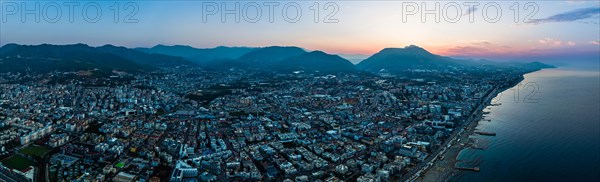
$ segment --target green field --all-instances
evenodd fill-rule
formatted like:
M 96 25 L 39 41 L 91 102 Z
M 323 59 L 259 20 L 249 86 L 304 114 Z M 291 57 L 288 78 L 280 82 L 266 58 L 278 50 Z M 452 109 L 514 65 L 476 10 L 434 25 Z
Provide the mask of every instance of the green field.
M 116 164 L 115 167 L 122 168 L 126 165 L 122 162 L 120 162 Z
M 50 151 L 50 150 L 44 147 L 32 145 L 31 145 L 27 147 L 22 149 L 19 151 L 20 153 L 32 156 L 36 156 L 41 158 L 42 157 L 47 153 Z
M 19 170 L 22 170 L 30 166 L 33 166 L 34 164 L 35 163 L 27 158 L 16 155 L 2 161 L 2 164 L 7 167 Z

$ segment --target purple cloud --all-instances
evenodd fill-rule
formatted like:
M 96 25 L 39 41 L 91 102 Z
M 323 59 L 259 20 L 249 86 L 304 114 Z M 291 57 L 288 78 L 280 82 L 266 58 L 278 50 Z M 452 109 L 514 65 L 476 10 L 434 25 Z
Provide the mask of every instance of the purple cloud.
M 598 7 L 592 7 L 590 8 L 584 8 L 578 9 L 568 12 L 557 14 L 546 18 L 540 19 L 533 19 L 532 18 L 531 23 L 539 23 L 560 22 L 569 22 L 586 19 L 589 18 L 597 17 L 600 13 L 600 8 Z

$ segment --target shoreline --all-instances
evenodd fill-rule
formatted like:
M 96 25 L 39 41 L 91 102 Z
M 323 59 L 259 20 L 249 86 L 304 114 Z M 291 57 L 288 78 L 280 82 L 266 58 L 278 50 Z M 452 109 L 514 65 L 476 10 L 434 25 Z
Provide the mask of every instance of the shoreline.
M 443 154 L 439 154 L 444 158 L 437 161 L 428 169 L 424 171 L 420 177 L 413 180 L 416 181 L 448 181 L 453 178 L 458 177 L 464 173 L 469 171 L 460 170 L 455 168 L 456 164 L 463 161 L 457 159 L 460 153 L 469 148 L 476 150 L 486 150 L 478 148 L 474 145 L 477 142 L 471 137 L 475 132 L 476 128 L 481 120 L 483 119 L 485 108 L 493 104 L 492 99 L 496 97 L 501 93 L 511 88 L 516 86 L 524 80 L 524 75 L 536 72 L 542 70 L 542 69 L 535 71 L 524 73 L 516 80 L 504 87 L 500 87 L 486 95 L 486 99 L 481 104 L 478 109 L 473 112 L 474 116 L 472 119 L 466 122 L 467 124 L 461 128 L 464 132 L 459 132 L 454 142 L 450 142 L 450 146 Z

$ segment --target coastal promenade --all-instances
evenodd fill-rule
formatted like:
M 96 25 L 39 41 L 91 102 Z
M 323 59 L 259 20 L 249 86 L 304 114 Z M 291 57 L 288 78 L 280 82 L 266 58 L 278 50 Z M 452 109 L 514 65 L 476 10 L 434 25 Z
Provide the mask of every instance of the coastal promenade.
M 454 130 L 448 140 L 443 143 L 440 148 L 436 149 L 432 154 L 435 154 L 429 156 L 423 162 L 418 164 L 415 170 L 413 170 L 406 175 L 405 176 L 409 178 L 403 178 L 402 181 L 406 181 L 411 182 L 415 181 L 431 168 L 439 158 L 445 154 L 447 150 L 455 144 L 465 133 L 470 134 L 474 128 L 473 124 L 476 124 L 475 120 L 479 120 L 481 116 L 483 110 L 498 93 L 498 87 L 496 87 L 486 95 L 485 99 L 481 100 L 477 107 L 466 120 L 466 121 L 462 123 L 459 130 Z

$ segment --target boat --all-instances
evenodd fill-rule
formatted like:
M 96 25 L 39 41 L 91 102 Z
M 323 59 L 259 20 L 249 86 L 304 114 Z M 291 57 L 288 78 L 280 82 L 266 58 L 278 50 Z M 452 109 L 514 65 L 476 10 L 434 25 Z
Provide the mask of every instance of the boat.
M 490 132 L 477 131 L 473 132 L 481 135 L 492 136 L 496 136 L 496 133 Z

